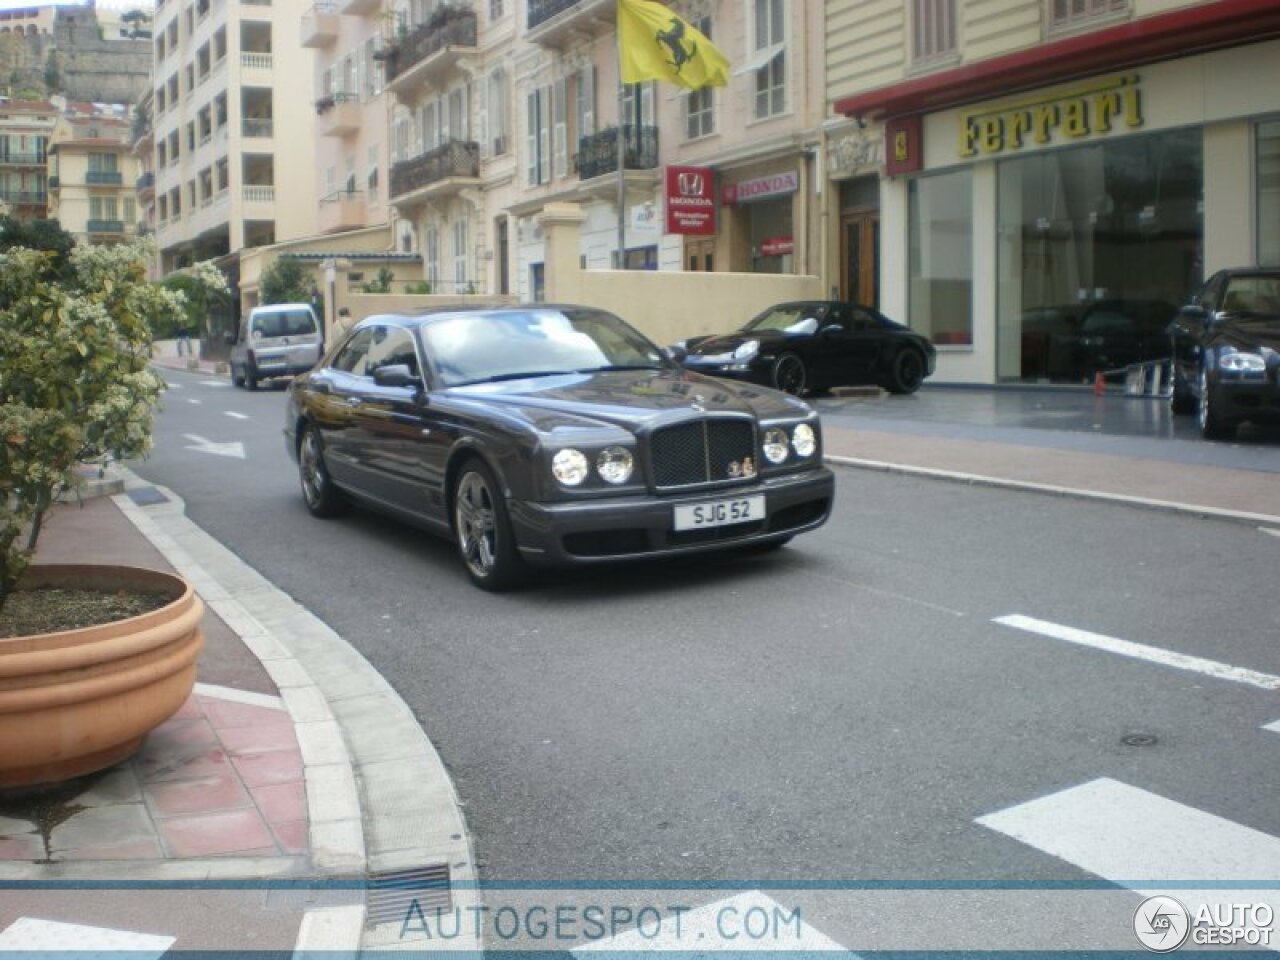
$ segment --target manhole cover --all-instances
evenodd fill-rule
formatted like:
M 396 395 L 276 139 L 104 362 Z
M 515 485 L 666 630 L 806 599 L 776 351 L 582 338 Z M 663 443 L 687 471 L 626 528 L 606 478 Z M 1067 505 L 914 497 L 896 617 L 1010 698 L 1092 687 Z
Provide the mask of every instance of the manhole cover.
M 1151 734 L 1139 733 L 1136 733 L 1123 736 L 1121 742 L 1125 745 L 1135 747 L 1147 747 L 1156 745 L 1158 741 L 1157 737 Z
M 169 502 L 169 499 L 154 486 L 149 486 L 131 489 L 127 491 L 130 498 L 139 506 L 148 506 Z

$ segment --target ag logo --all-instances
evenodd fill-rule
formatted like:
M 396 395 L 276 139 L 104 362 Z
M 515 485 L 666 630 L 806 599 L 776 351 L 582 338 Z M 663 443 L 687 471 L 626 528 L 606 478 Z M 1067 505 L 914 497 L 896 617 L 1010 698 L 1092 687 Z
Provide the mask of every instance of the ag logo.
M 682 171 L 677 176 L 677 184 L 680 195 L 684 197 L 702 197 L 706 195 L 706 186 L 705 175 L 699 172 L 689 171 Z
M 1134 931 L 1140 943 L 1148 950 L 1159 953 L 1166 953 L 1177 949 L 1186 941 L 1190 928 L 1190 914 L 1181 902 L 1170 896 L 1158 895 L 1147 898 L 1138 907 L 1133 920 Z

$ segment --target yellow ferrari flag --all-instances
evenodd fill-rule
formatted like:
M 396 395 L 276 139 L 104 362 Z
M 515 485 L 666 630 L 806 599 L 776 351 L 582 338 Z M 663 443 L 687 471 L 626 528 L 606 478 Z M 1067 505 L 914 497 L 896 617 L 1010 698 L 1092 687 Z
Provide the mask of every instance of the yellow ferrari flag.
M 653 80 L 665 80 L 690 89 L 726 85 L 729 77 L 729 60 L 703 34 L 655 0 L 618 0 L 617 14 L 622 81 L 629 84 Z

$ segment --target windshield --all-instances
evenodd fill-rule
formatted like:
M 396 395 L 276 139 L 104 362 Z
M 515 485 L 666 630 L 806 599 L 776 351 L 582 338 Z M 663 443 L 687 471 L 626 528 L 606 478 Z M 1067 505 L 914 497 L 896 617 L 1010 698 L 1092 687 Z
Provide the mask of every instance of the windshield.
M 1231 277 L 1228 282 L 1223 301 L 1223 311 L 1229 313 L 1250 313 L 1280 316 L 1280 276 L 1247 275 Z
M 811 305 L 796 304 L 774 307 L 755 318 L 743 328 L 744 332 L 778 331 L 793 334 L 811 334 L 817 332 L 819 316 L 822 312 L 822 307 Z
M 584 310 L 531 309 L 522 311 L 463 314 L 431 321 L 421 329 L 428 353 L 432 356 L 446 387 L 471 383 L 607 369 L 654 369 L 666 365 L 660 349 L 621 320 L 606 313 Z
M 316 331 L 314 319 L 311 313 L 306 310 L 265 313 L 254 316 L 251 322 L 252 331 L 265 338 L 292 337 L 314 334 Z

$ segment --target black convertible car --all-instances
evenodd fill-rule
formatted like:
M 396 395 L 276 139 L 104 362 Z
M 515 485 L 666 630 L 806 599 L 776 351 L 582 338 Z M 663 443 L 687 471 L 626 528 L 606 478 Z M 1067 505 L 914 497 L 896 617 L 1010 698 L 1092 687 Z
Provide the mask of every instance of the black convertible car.
M 1220 271 L 1208 280 L 1188 305 L 1180 310 L 1170 327 L 1173 361 L 1172 411 L 1178 415 L 1198 410 L 1201 432 L 1208 439 L 1231 439 L 1242 421 L 1280 423 L 1280 269 L 1246 268 Z
M 834 301 L 800 301 L 771 306 L 735 333 L 689 339 L 673 346 L 684 353 L 682 364 L 697 372 L 771 386 L 792 394 L 820 393 L 837 386 L 878 385 L 893 393 L 913 393 L 935 369 L 935 348 L 928 339 L 871 308 Z
M 294 380 L 289 389 L 285 433 L 288 453 L 298 464 L 305 505 L 316 516 L 332 515 L 357 499 L 454 539 L 472 581 L 485 589 L 500 589 L 519 579 L 524 563 L 573 564 L 752 545 L 774 546 L 826 522 L 834 496 L 833 475 L 823 466 L 819 417 L 805 402 L 772 390 L 714 380 L 681 369 L 658 347 L 613 315 L 587 307 L 540 305 L 496 309 L 446 309 L 413 316 L 374 316 L 361 322 L 310 372 Z

